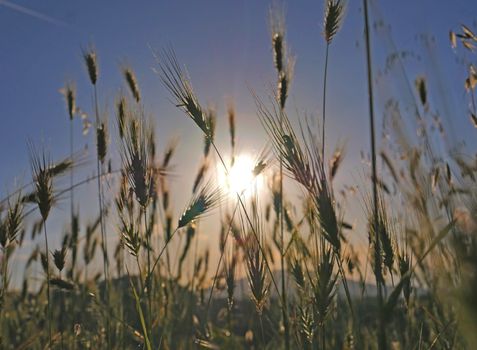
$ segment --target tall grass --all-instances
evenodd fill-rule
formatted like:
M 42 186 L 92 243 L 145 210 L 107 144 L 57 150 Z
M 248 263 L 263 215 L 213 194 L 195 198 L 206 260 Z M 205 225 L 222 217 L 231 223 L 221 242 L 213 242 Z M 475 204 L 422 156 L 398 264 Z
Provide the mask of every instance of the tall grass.
M 269 17 L 271 31 L 274 62 L 277 73 L 277 80 L 276 97 L 283 115 L 285 109 L 288 92 L 290 88 L 294 62 L 293 58 L 290 58 L 287 49 L 285 35 L 285 16 L 283 6 L 279 9 L 279 5 L 275 2 L 274 7 L 271 7 Z M 283 180 L 283 160 L 280 155 L 279 160 L 279 210 L 278 214 L 279 218 L 280 234 L 279 248 L 280 252 L 281 285 L 282 307 L 282 314 L 284 329 L 285 349 L 290 349 L 290 329 L 288 315 L 288 303 L 286 289 L 285 266 L 285 249 L 284 226 L 284 203 Z M 283 120 L 280 120 L 280 127 L 283 127 Z
M 274 67 L 273 90 L 268 98 L 252 92 L 259 122 L 265 131 L 274 156 L 265 151 L 256 157 L 251 170 L 252 188 L 229 195 L 219 184 L 217 167 L 229 174 L 239 162 L 240 107 L 227 102 L 229 148 L 219 146 L 221 108 L 204 108 L 185 70 L 171 47 L 157 55 L 158 65 L 156 72 L 173 102 L 197 127 L 204 147 L 196 151 L 199 166 L 194 174 L 181 180 L 180 189 L 170 183 L 189 166 L 174 155 L 178 144 L 173 140 L 162 149 L 156 137 L 153 119 L 149 117 L 144 93 L 132 67 L 122 67 L 119 73 L 128 89 L 119 93 L 114 106 L 117 133 L 109 134 L 97 88 L 99 73 L 96 50 L 86 50 L 83 57 L 92 91 L 96 133 L 95 150 L 96 174 L 80 180 L 72 173 L 77 163 L 74 150 L 74 120 L 82 92 L 68 85 L 65 94 L 70 130 L 69 158 L 54 163 L 45 152 L 30 146 L 32 180 L 0 201 L 1 288 L 0 293 L 0 347 L 7 349 L 133 349 L 226 349 L 263 348 L 308 349 L 473 348 L 476 322 L 475 294 L 477 218 L 476 169 L 474 159 L 459 153 L 440 154 L 425 119 L 435 115 L 428 80 L 419 76 L 410 94 L 417 124 L 423 129 L 416 142 L 402 121 L 403 113 L 397 100 L 386 103 L 383 125 L 390 138 L 390 144 L 376 142 L 378 122 L 372 59 L 369 2 L 363 2 L 365 48 L 371 147 L 370 181 L 360 188 L 339 186 L 335 180 L 345 159 L 340 144 L 328 162 L 325 154 L 327 79 L 329 48 L 341 26 L 345 3 L 329 0 L 325 2 L 324 30 L 325 51 L 321 140 L 309 124 L 287 106 L 295 62 L 287 46 L 284 9 L 277 4 L 268 13 Z M 71 225 L 60 245 L 51 248 L 51 214 L 67 194 L 70 198 Z M 361 218 L 369 236 L 367 242 L 360 242 L 350 221 L 347 197 L 357 194 L 365 205 Z M 99 211 L 88 221 L 80 219 L 78 207 L 90 205 L 74 194 L 91 182 L 97 187 Z M 11 288 L 10 276 L 18 248 L 28 243 L 33 247 L 26 261 L 21 289 Z M 463 26 L 450 36 L 452 48 L 470 51 L 477 41 L 471 27 Z M 477 85 L 474 65 L 470 65 L 463 86 L 469 100 L 470 122 L 475 124 L 474 90 Z M 115 252 L 109 257 L 106 227 L 117 234 Z M 203 223 L 209 220 L 219 224 L 218 240 L 211 239 L 214 228 Z M 37 273 L 37 262 L 41 263 L 46 279 Z M 257 178 L 266 179 L 264 188 L 258 189 Z M 68 184 L 59 180 L 65 174 L 70 175 Z M 378 156 L 383 161 L 378 175 Z M 116 165 L 115 149 L 120 157 Z

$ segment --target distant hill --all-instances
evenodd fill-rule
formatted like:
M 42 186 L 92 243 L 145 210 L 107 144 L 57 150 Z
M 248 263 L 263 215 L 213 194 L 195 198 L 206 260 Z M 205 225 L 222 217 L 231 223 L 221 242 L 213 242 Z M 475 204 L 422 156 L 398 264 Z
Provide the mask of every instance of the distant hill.
M 347 280 L 348 289 L 352 298 L 361 298 L 362 296 L 373 297 L 377 296 L 377 289 L 375 285 L 370 283 L 365 283 L 363 292 L 363 285 L 359 282 L 351 280 Z M 249 297 L 249 285 L 246 277 L 236 280 L 235 297 L 236 300 L 241 300 Z M 287 280 L 287 291 L 291 297 L 296 290 L 295 283 L 292 277 L 288 273 Z M 338 292 L 338 296 L 345 298 L 346 296 L 343 284 L 339 278 L 337 281 Z M 214 291 L 214 298 L 227 298 L 226 290 L 218 290 L 217 287 Z M 274 278 L 279 288 L 281 288 L 281 271 L 273 271 Z M 276 289 L 268 278 L 270 285 L 270 292 L 272 297 L 277 297 Z M 210 292 L 209 288 L 208 292 Z

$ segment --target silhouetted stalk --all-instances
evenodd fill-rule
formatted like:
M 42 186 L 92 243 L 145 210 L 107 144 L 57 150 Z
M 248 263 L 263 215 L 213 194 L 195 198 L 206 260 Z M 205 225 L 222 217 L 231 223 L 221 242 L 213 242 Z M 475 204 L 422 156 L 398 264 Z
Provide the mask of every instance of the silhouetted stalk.
M 231 227 L 237 210 L 239 206 L 239 203 L 237 202 L 229 222 L 226 235 L 223 244 L 224 248 L 221 253 L 217 267 L 216 272 L 215 271 L 213 282 L 209 296 L 206 309 L 206 322 L 208 318 L 208 313 L 211 302 L 213 291 L 215 287 L 220 268 L 221 263 L 223 259 L 225 253 L 225 249 L 228 238 L 230 235 Z
M 368 0 L 363 0 L 364 6 L 365 36 L 368 89 L 370 125 L 371 151 L 372 173 L 372 181 L 374 221 L 374 234 L 376 254 L 376 271 L 380 269 L 381 263 L 380 232 L 378 232 L 379 228 L 378 217 L 378 203 L 377 180 L 376 157 L 375 125 L 373 99 L 373 88 L 371 54 L 369 26 L 368 5 Z M 383 294 L 381 281 L 377 273 L 375 273 L 378 295 L 378 313 L 377 317 L 378 325 L 378 349 L 383 350 L 387 348 L 385 326 L 382 313 L 383 307 Z
M 276 90 L 277 101 L 280 107 L 280 131 L 283 135 L 283 119 L 286 101 L 291 80 L 291 72 L 293 63 L 288 59 L 285 36 L 284 9 L 272 6 L 270 10 L 270 21 L 272 37 L 272 43 L 274 63 L 277 73 L 277 92 Z M 281 290 L 281 305 L 284 330 L 285 349 L 290 350 L 290 335 L 289 324 L 287 314 L 287 304 L 285 272 L 284 230 L 284 214 L 283 173 L 283 156 L 280 151 L 279 158 L 279 205 L 280 209 L 278 215 L 280 238 L 279 250 L 280 254 Z
M 47 273 L 47 308 L 48 326 L 49 342 L 49 346 L 51 349 L 52 341 L 51 317 L 50 298 L 50 282 L 49 261 L 49 249 L 47 233 L 46 224 L 46 220 L 43 219 L 44 236 L 45 240 L 46 257 Z
M 324 350 L 325 350 L 326 346 L 325 345 L 326 341 L 325 328 L 325 323 L 323 322 L 321 326 L 321 349 Z
M 262 315 L 260 312 L 259 317 L 259 321 L 260 325 L 261 333 L 262 346 L 265 347 L 265 342 L 264 329 L 263 324 Z
M 70 208 L 72 224 L 72 232 L 70 233 L 73 233 L 74 210 L 74 190 L 73 186 L 74 182 L 74 167 L 73 167 L 70 172 Z M 73 136 L 74 138 L 73 127 L 73 119 L 70 119 L 70 158 L 72 161 L 73 157 L 73 153 L 74 143 Z
M 330 44 L 328 41 L 326 45 L 325 61 L 324 72 L 323 91 L 323 95 L 322 122 L 322 153 L 323 167 L 325 163 L 325 133 L 326 111 L 326 98 L 327 76 L 328 64 L 329 48 Z
M 136 256 L 136 262 L 138 269 L 139 279 L 141 290 L 142 291 L 144 291 L 144 283 L 142 279 L 143 278 L 143 274 L 141 268 L 141 266 L 139 260 L 139 256 Z
M 180 228 L 176 228 L 172 233 L 170 237 L 166 241 L 163 247 L 159 253 L 157 258 L 155 260 L 153 265 L 151 269 L 151 273 L 153 273 L 162 256 L 162 255 L 167 248 L 169 243 L 172 239 L 175 234 L 178 230 Z
M 147 274 L 146 283 L 148 302 L 148 322 L 149 334 L 152 334 L 152 281 L 151 268 L 150 251 L 151 247 L 150 242 L 150 237 L 147 226 L 147 208 L 145 207 L 143 208 L 144 226 L 144 230 L 146 238 L 147 252 Z
M 107 338 L 108 350 L 111 346 L 110 337 L 110 311 L 109 282 L 108 273 L 109 269 L 109 265 L 107 249 L 107 244 L 105 230 L 105 225 L 103 215 L 103 196 L 101 179 L 102 177 L 102 168 L 101 163 L 100 156 L 97 151 L 97 176 L 98 198 L 99 207 L 100 223 L 100 228 L 102 241 L 103 261 L 103 269 L 105 284 L 105 293 L 107 310 L 107 316 L 106 320 L 107 326 Z M 99 114 L 98 99 L 97 88 L 96 84 L 93 84 L 94 94 L 95 119 L 96 123 L 96 128 L 100 127 Z
M 2 290 L 0 294 L 1 299 L 0 302 L 0 325 L 3 325 L 3 321 L 5 300 L 7 294 L 8 288 L 8 260 L 9 258 L 7 253 L 7 249 L 5 246 L 2 250 Z
M 285 349 L 288 350 L 290 349 L 290 334 L 288 318 L 287 301 L 286 291 L 285 268 L 285 264 L 284 260 L 285 256 L 284 245 L 284 224 L 283 187 L 283 157 L 280 152 L 280 170 L 279 168 L 280 174 L 280 216 L 280 255 L 281 275 L 282 285 L 281 283 L 282 301 L 282 315 L 284 326 Z M 281 134 L 283 135 L 283 122 L 284 108 L 285 107 L 281 108 L 280 119 Z
M 108 272 L 109 264 L 107 250 L 107 245 L 105 232 L 105 228 L 103 214 L 103 204 L 102 185 L 101 181 L 102 173 L 101 161 L 98 153 L 97 158 L 97 174 L 98 200 L 99 204 L 100 226 L 102 240 L 103 256 L 103 263 L 104 277 L 106 281 L 108 278 Z M 98 128 L 100 124 L 98 103 L 97 88 L 94 84 L 94 99 L 95 109 L 96 127 Z

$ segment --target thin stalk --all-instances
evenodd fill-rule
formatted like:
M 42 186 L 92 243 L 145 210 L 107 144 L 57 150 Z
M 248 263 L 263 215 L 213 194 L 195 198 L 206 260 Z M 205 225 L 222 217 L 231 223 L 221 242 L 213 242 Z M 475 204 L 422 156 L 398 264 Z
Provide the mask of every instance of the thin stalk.
M 138 268 L 139 278 L 140 285 L 141 289 L 141 295 L 144 290 L 144 283 L 142 279 L 143 274 L 142 273 L 141 266 L 139 260 L 139 256 L 136 256 L 136 263 Z
M 109 264 L 107 250 L 107 245 L 105 231 L 105 225 L 103 217 L 103 202 L 101 176 L 102 178 L 102 171 L 101 162 L 97 154 L 97 180 L 98 196 L 100 220 L 100 227 L 102 240 L 103 256 L 103 263 L 104 277 L 106 281 L 108 278 L 108 270 Z M 97 88 L 94 84 L 94 99 L 95 109 L 96 127 L 100 126 L 99 125 L 99 112 L 98 103 Z
M 5 299 L 7 294 L 8 288 L 8 258 L 7 249 L 3 247 L 2 252 L 2 274 L 3 278 L 2 285 L 2 289 L 1 296 L 2 300 L 0 300 L 0 305 L 5 305 Z M 3 325 L 3 315 L 4 307 L 0 307 L 0 325 Z
M 152 290 L 152 280 L 151 271 L 150 248 L 151 250 L 150 241 L 150 237 L 147 228 L 147 208 L 143 208 L 144 226 L 144 230 L 146 238 L 147 252 L 147 273 L 148 271 L 147 285 L 146 283 L 148 302 L 148 316 L 147 314 L 148 322 L 148 326 L 150 334 L 152 334 L 152 294 L 151 296 Z
M 74 225 L 74 167 L 72 167 L 70 171 L 70 210 L 71 230 L 71 234 L 73 237 Z M 74 124 L 73 123 L 73 119 L 70 119 L 70 159 L 72 162 L 73 158 L 74 138 L 73 128 Z M 73 260 L 72 258 L 71 274 L 70 278 L 73 278 L 74 272 L 74 266 L 76 262 L 76 253 Z M 70 326 L 74 326 L 73 324 Z
M 106 304 L 108 308 L 106 323 L 107 323 L 107 338 L 108 350 L 111 344 L 110 339 L 110 321 L 109 284 L 108 272 L 109 270 L 109 265 L 107 249 L 107 244 L 105 230 L 105 225 L 103 217 L 103 196 L 101 180 L 102 175 L 102 171 L 101 162 L 98 153 L 97 156 L 97 176 L 98 198 L 99 207 L 100 223 L 101 236 L 102 240 L 103 260 L 103 269 L 105 284 L 105 295 L 107 300 Z M 93 85 L 94 91 L 94 100 L 95 112 L 96 128 L 100 127 L 99 126 L 99 114 L 98 99 L 97 88 L 96 84 Z
M 262 314 L 260 314 L 259 317 L 259 321 L 260 325 L 261 333 L 262 346 L 265 347 L 265 342 L 264 329 L 263 325 Z
M 175 234 L 178 230 L 180 228 L 176 228 L 171 235 L 169 239 L 169 240 L 166 241 L 158 256 L 155 260 L 150 273 L 153 273 L 162 255 L 166 249 L 169 243 L 172 239 Z
M 49 261 L 49 249 L 47 233 L 46 224 L 46 220 L 43 220 L 43 224 L 45 241 L 46 256 L 47 266 L 47 307 L 48 327 L 49 341 L 49 346 L 51 349 L 52 341 L 51 318 L 50 297 L 50 282 Z
M 325 328 L 325 323 L 323 322 L 321 326 L 321 349 L 324 350 L 325 350 L 326 347 L 325 346 L 326 341 Z
M 326 99 L 327 75 L 328 65 L 329 47 L 330 45 L 328 41 L 326 45 L 325 61 L 324 72 L 323 93 L 323 97 L 322 120 L 322 157 L 323 163 L 324 165 L 325 153 L 325 133 L 326 111 Z
M 285 349 L 288 350 L 290 349 L 290 335 L 288 319 L 287 301 L 286 290 L 285 271 L 284 254 L 285 256 L 284 247 L 284 217 L 283 194 L 283 158 L 280 152 L 280 170 L 280 184 L 279 182 L 280 190 L 280 255 L 281 275 L 282 285 L 281 283 L 282 303 L 282 315 L 284 327 Z M 283 134 L 283 120 L 284 110 L 282 109 L 280 116 L 280 125 L 282 136 Z
M 73 224 L 74 210 L 74 190 L 73 186 L 74 182 L 74 167 L 73 167 L 70 172 L 70 207 L 72 224 Z M 71 119 L 70 122 L 70 158 L 72 161 L 73 157 L 73 153 L 74 143 L 73 136 L 74 138 L 73 127 L 73 119 Z
M 224 248 L 221 253 L 217 267 L 214 277 L 212 286 L 210 291 L 205 314 L 206 316 L 206 322 L 208 318 L 208 313 L 211 302 L 213 291 L 215 287 L 221 264 L 222 262 L 225 251 L 226 244 L 229 236 L 230 236 L 231 227 L 237 210 L 239 206 L 239 205 L 238 201 L 233 212 L 227 229 L 227 233 L 224 242 Z
M 367 77 L 368 85 L 368 89 L 370 125 L 371 150 L 372 172 L 372 180 L 373 202 L 374 217 L 375 247 L 378 253 L 376 255 L 377 259 L 376 263 L 380 269 L 381 264 L 381 254 L 380 239 L 378 229 L 378 204 L 377 181 L 376 154 L 375 125 L 373 99 L 373 89 L 371 53 L 369 27 L 368 4 L 368 0 L 363 0 L 364 6 L 365 35 L 366 47 Z M 375 274 L 378 293 L 378 313 L 377 317 L 378 321 L 378 349 L 383 350 L 387 348 L 385 326 L 382 319 L 383 297 L 382 284 L 376 272 Z

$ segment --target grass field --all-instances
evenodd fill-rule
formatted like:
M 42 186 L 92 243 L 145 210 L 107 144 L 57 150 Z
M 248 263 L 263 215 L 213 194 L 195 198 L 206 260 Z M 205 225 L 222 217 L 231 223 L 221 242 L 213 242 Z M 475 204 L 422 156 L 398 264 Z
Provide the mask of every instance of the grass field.
M 194 59 L 178 57 L 173 45 L 151 52 L 157 62 L 153 70 L 171 101 L 196 128 L 196 135 L 203 138 L 203 149 L 191 150 L 201 160 L 193 181 L 179 194 L 170 189 L 175 166 L 183 161 L 176 154 L 176 140 L 161 150 L 154 132 L 154 120 L 143 102 L 141 86 L 131 66 L 120 67 L 124 85 L 109 112 L 113 117 L 105 118 L 99 61 L 100 49 L 84 48 L 81 56 L 91 91 L 78 91 L 71 82 L 62 89 L 70 128 L 69 158 L 52 160 L 46 148 L 29 142 L 31 179 L 0 198 L 0 349 L 454 349 L 473 349 L 477 341 L 477 163 L 474 149 L 448 147 L 438 109 L 433 108 L 427 76 L 403 77 L 412 91 L 412 112 L 402 110 L 401 96 L 386 100 L 384 118 L 376 112 L 376 75 L 373 59 L 373 25 L 366 0 L 362 7 L 363 38 L 362 53 L 366 63 L 367 115 L 361 123 L 369 124 L 369 151 L 363 170 L 364 186 L 336 186 L 335 179 L 345 161 L 345 146 L 327 135 L 327 100 L 337 92 L 330 89 L 328 70 L 334 63 L 333 46 L 339 37 L 348 4 L 340 0 L 326 0 L 322 21 L 324 45 L 323 81 L 316 84 L 315 97 L 322 100 L 322 111 L 312 118 L 301 115 L 288 103 L 297 61 L 287 41 L 284 7 L 274 2 L 268 15 L 270 59 L 276 74 L 268 95 L 250 87 L 257 115 L 256 127 L 265 130 L 264 151 L 252 157 L 237 151 L 237 107 L 230 100 L 227 110 L 228 131 L 217 129 L 217 111 L 200 101 L 185 66 L 194 66 Z M 475 49 L 477 38 L 472 28 L 458 23 L 449 35 L 449 47 L 466 59 L 468 75 L 461 85 L 468 102 L 468 128 L 477 128 Z M 73 148 L 74 119 L 81 118 L 82 110 L 88 110 L 96 142 L 86 157 Z M 60 247 L 49 244 L 51 215 L 60 200 L 69 205 L 63 209 L 66 232 Z M 42 239 L 26 260 L 21 285 L 11 285 L 15 254 L 30 240 Z M 221 238 L 206 250 L 199 242 L 199 233 L 209 230 L 208 220 L 217 220 Z M 94 183 L 96 198 L 86 203 L 77 199 L 84 185 Z M 81 93 L 93 95 L 92 104 L 78 109 L 76 97 Z M 363 228 L 351 224 L 349 211 L 360 212 Z M 411 113 L 418 130 L 409 130 L 402 115 Z M 79 217 L 82 206 L 96 209 L 93 218 Z M 170 203 L 191 194 L 178 213 Z M 221 148 L 216 141 L 218 134 L 228 134 L 229 145 Z M 367 240 L 357 243 L 354 231 L 364 229 Z M 119 167 L 112 166 L 112 154 L 119 154 Z M 81 178 L 85 166 L 94 175 Z M 108 243 L 112 230 L 118 239 Z M 377 134 L 383 124 L 385 137 Z M 393 56 L 396 65 L 403 57 Z

